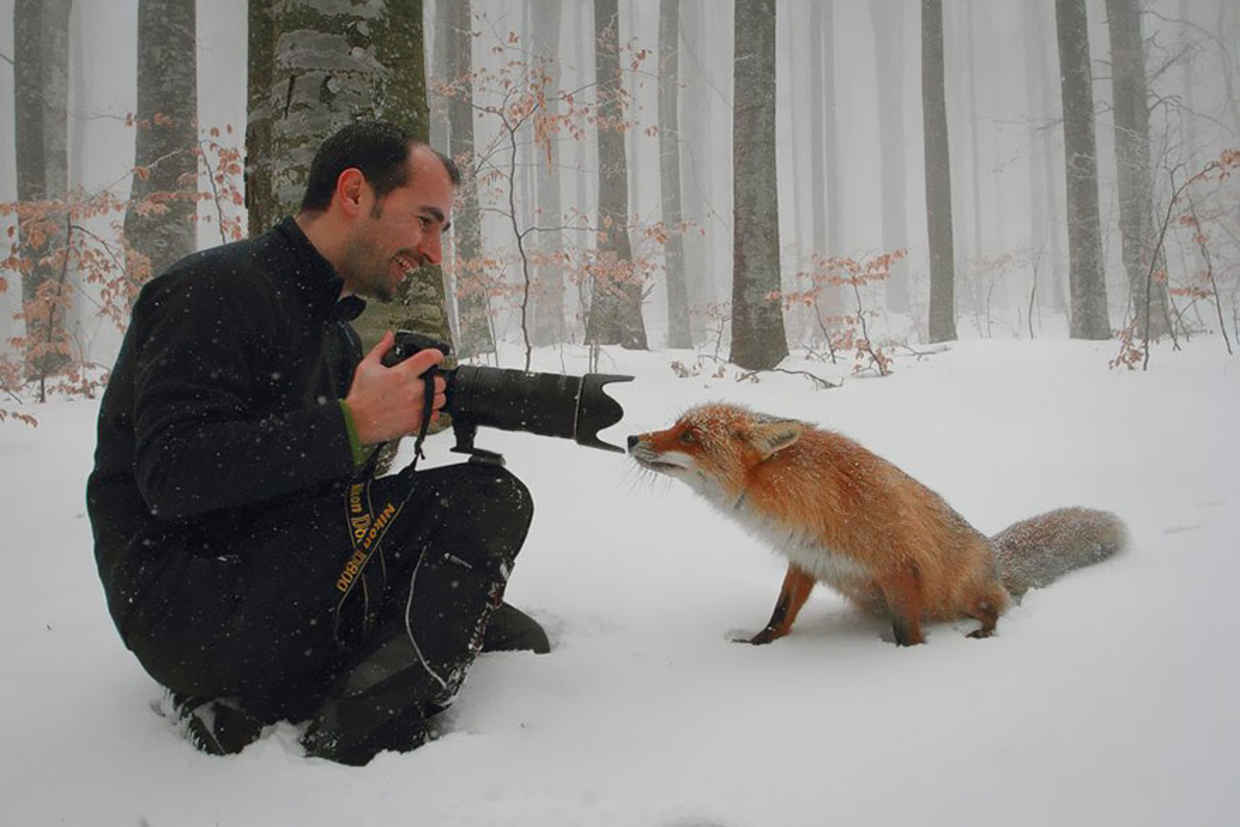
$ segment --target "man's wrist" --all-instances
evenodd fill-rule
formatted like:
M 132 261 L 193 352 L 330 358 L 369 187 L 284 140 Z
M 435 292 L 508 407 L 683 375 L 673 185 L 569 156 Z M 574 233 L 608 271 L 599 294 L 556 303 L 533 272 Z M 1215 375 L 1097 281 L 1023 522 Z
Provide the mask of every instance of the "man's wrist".
M 346 400 L 338 400 L 342 413 L 355 468 L 359 468 L 368 460 L 370 449 L 361 442 L 352 412 Z

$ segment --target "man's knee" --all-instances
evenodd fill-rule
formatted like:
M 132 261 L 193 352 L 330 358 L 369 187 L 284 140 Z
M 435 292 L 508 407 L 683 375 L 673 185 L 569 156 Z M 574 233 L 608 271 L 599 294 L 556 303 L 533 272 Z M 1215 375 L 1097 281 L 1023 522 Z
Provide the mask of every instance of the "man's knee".
M 534 508 L 532 496 L 527 486 L 507 469 L 500 466 L 477 463 L 462 463 L 426 472 L 436 475 L 435 485 L 442 504 L 448 509 L 450 518 L 456 525 L 472 528 L 484 539 L 494 540 L 516 546 L 510 551 L 513 557 L 518 551 L 531 522 Z

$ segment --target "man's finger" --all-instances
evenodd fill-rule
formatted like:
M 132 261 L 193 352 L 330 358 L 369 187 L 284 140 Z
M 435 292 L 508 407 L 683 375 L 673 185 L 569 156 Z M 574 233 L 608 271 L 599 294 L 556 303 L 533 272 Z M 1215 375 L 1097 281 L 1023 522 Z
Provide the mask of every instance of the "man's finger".
M 391 349 L 394 344 L 394 333 L 389 329 L 366 356 L 364 360 L 367 361 L 380 362 L 383 356 Z
M 414 376 L 420 376 L 433 365 L 437 365 L 443 362 L 444 356 L 442 352 L 433 348 L 429 348 L 420 351 L 399 364 L 394 369 L 402 370 Z

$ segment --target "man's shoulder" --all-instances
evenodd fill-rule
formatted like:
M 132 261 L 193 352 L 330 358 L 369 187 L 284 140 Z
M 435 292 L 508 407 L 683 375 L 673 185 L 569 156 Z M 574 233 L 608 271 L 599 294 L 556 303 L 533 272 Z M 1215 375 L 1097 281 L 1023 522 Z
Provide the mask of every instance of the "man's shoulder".
M 221 299 L 233 298 L 246 302 L 272 297 L 276 291 L 269 264 L 273 254 L 268 238 L 264 235 L 198 251 L 182 258 L 144 286 L 142 293 L 148 301 L 157 296 L 167 296 L 189 291 L 205 295 L 214 295 Z

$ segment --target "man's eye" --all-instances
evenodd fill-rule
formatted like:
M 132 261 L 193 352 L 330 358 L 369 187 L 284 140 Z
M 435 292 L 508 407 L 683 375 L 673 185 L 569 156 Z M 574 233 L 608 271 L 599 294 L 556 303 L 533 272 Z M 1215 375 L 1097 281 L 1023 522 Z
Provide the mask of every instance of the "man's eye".
M 424 230 L 429 229 L 431 225 L 431 219 L 425 216 L 418 216 L 417 218 L 420 228 Z

